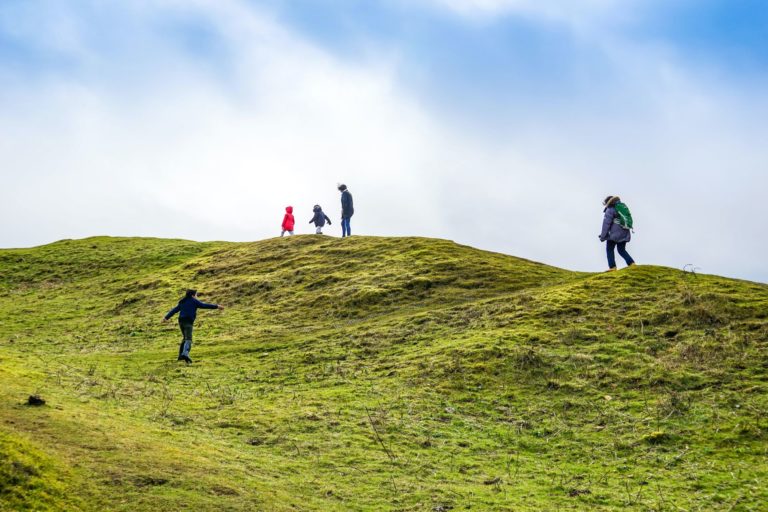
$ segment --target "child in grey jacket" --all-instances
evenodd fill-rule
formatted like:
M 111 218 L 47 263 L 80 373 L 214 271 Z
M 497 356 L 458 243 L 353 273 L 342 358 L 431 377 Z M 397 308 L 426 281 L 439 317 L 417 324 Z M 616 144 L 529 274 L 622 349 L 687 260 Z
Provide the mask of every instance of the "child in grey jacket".
M 324 213 L 319 205 L 314 205 L 313 210 L 314 214 L 312 218 L 309 222 L 311 224 L 315 223 L 316 229 L 316 234 L 323 234 L 322 229 L 326 223 L 330 226 L 332 224 L 330 218 Z

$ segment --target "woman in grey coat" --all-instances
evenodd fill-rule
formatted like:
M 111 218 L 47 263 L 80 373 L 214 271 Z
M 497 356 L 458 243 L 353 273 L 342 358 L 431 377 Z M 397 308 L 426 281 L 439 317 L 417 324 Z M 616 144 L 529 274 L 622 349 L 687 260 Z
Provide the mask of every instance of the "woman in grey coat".
M 628 266 L 633 266 L 635 262 L 626 250 L 626 243 L 630 241 L 631 237 L 631 232 L 620 224 L 616 209 L 616 205 L 620 203 L 620 196 L 607 196 L 603 203 L 604 207 L 604 217 L 601 234 L 599 236 L 600 240 L 606 243 L 606 249 L 609 268 L 609 272 L 617 270 L 615 258 L 614 249 L 618 249 L 618 253 L 625 261 Z

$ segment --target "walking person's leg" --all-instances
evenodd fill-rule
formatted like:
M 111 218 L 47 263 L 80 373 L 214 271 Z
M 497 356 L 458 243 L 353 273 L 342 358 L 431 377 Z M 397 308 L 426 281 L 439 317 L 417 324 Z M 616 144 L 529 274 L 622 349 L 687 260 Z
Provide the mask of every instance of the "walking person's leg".
M 182 359 L 186 361 L 187 363 L 191 363 L 192 361 L 190 357 L 189 358 L 189 354 L 191 350 L 192 340 L 185 340 L 184 345 L 184 349 L 182 353 Z
M 614 250 L 616 246 L 616 242 L 609 240 L 606 243 L 606 251 L 609 269 L 612 270 L 616 269 L 616 266 Z
M 182 334 L 182 339 L 179 346 L 179 350 L 178 357 L 177 361 L 183 359 L 182 355 L 183 353 L 186 340 L 186 334 L 184 324 L 179 319 L 179 327 Z
M 626 242 L 622 242 L 617 244 L 617 250 L 619 254 L 625 261 L 628 266 L 636 264 L 632 258 L 626 250 Z
M 350 218 L 348 217 L 343 217 L 341 222 L 342 226 L 342 237 L 349 236 L 351 235 L 350 222 Z
M 189 353 L 191 349 L 192 342 L 193 328 L 193 324 L 190 322 L 182 322 L 180 319 L 180 326 L 183 333 L 184 341 L 183 339 L 182 346 L 183 348 L 180 355 L 180 359 L 184 360 L 188 363 L 192 362 L 189 356 Z

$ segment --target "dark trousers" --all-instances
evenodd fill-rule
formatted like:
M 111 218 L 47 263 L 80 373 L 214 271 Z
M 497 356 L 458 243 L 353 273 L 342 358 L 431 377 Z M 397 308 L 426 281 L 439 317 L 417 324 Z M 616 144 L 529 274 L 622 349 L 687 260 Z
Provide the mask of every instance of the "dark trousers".
M 351 235 L 350 221 L 350 217 L 342 217 L 341 223 L 342 229 L 342 237 L 349 236 Z
M 191 350 L 193 327 L 193 322 L 186 319 L 179 318 L 179 326 L 182 333 L 183 338 L 179 347 L 179 359 L 189 356 L 189 351 Z
M 616 264 L 614 250 L 616 248 L 619 254 L 625 261 L 627 265 L 631 265 L 635 262 L 626 250 L 626 242 L 619 242 L 619 243 L 608 240 L 606 243 L 606 249 L 609 268 L 615 268 Z

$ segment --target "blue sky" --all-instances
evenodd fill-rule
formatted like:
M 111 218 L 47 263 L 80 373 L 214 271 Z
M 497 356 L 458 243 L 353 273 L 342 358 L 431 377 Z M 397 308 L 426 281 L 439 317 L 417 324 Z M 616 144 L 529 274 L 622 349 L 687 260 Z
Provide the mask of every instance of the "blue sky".
M 20 220 L 0 226 L 0 247 L 25 246 L 96 234 L 247 240 L 273 236 L 287 203 L 301 212 L 319 202 L 331 211 L 339 205 L 335 183 L 346 181 L 360 205 L 352 226 L 361 234 L 437 236 L 574 269 L 599 270 L 604 266 L 602 247 L 596 241 L 602 196 L 620 193 L 635 211 L 639 227 L 630 248 L 638 261 L 679 267 L 691 263 L 706 271 L 768 282 L 768 267 L 759 256 L 767 249 L 760 228 L 768 217 L 759 205 L 766 186 L 768 90 L 768 4 L 755 0 L 372 0 L 183 0 L 102 2 L 94 1 L 6 0 L 0 4 L 0 150 L 3 178 L 0 215 Z

